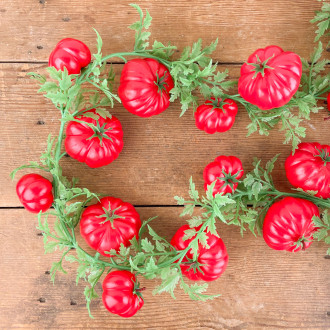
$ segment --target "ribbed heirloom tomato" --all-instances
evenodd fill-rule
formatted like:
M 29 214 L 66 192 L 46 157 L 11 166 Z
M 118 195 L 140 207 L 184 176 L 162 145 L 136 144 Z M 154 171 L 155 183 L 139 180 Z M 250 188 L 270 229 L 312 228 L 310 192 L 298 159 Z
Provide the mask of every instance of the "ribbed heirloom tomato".
M 190 279 L 196 281 L 200 280 L 211 281 L 218 279 L 225 270 L 228 263 L 228 255 L 224 244 L 221 238 L 207 232 L 207 243 L 210 248 L 204 247 L 200 242 L 198 245 L 198 256 L 196 261 L 193 260 L 193 253 L 191 249 L 187 252 L 180 265 L 183 274 Z M 189 244 L 196 236 L 196 235 L 189 239 L 183 240 L 186 230 L 191 229 L 188 225 L 184 225 L 176 232 L 171 241 L 171 245 L 177 250 L 183 250 L 187 248 Z M 197 232 L 201 226 L 195 228 Z
M 101 117 L 97 120 L 91 118 L 89 117 L 81 116 L 76 118 L 86 123 L 81 123 L 72 121 L 68 124 L 66 129 L 65 148 L 67 153 L 73 158 L 79 161 L 87 164 L 90 168 L 95 168 L 107 165 L 116 159 L 123 148 L 123 131 L 120 121 L 114 116 L 105 119 Z M 94 127 L 88 126 L 88 123 L 94 125 Z
M 299 87 L 302 73 L 302 65 L 300 57 L 296 54 L 292 52 L 286 52 L 277 46 L 269 46 L 265 48 L 257 50 L 249 57 L 247 63 L 242 64 L 238 86 L 238 92 L 245 100 L 255 105 L 263 110 L 267 110 L 283 106 L 288 103 Z
M 213 196 L 219 193 L 227 194 L 228 193 L 233 193 L 236 189 L 238 185 L 239 180 L 243 175 L 244 173 L 241 161 L 237 157 L 233 156 L 222 156 L 217 157 L 214 161 L 208 164 L 205 168 L 203 173 L 204 181 L 204 188 L 207 192 L 207 186 L 211 184 L 216 181 L 213 192 Z
M 108 274 L 105 278 L 102 285 L 103 289 L 102 300 L 104 305 L 109 312 L 116 314 L 123 317 L 131 317 L 137 313 L 143 306 L 144 302 L 141 292 L 144 288 L 139 288 L 139 284 L 136 280 L 135 275 L 128 271 L 125 270 L 121 271 L 113 271 Z
M 52 183 L 48 180 L 40 175 L 36 174 L 26 174 L 19 180 L 16 186 L 16 191 L 20 201 L 27 210 L 33 213 L 39 213 L 40 211 L 44 212 L 48 210 L 51 206 L 53 202 Z
M 82 68 L 87 66 L 91 61 L 91 53 L 88 47 L 82 42 L 78 40 L 71 38 L 65 38 L 58 43 L 55 48 L 50 55 L 49 60 L 49 66 L 54 66 L 58 70 L 64 70 L 64 66 L 66 68 L 69 74 L 79 74 Z
M 130 112 L 141 117 L 149 117 L 159 114 L 168 108 L 170 96 L 169 91 L 174 87 L 174 83 L 168 69 L 164 65 L 153 59 L 147 59 L 134 59 L 127 62 L 124 66 L 122 71 L 118 93 L 124 107 Z
M 268 246 L 276 250 L 284 250 L 292 252 L 296 252 L 302 249 L 305 250 L 311 245 L 313 238 L 313 234 L 317 228 L 315 228 L 312 220 L 313 216 L 319 216 L 319 212 L 317 206 L 310 201 L 298 198 L 290 197 L 286 197 L 281 200 L 274 203 L 269 209 L 265 217 L 263 227 L 263 237 Z
M 286 159 L 285 164 L 286 175 L 289 181 L 293 186 L 301 188 L 306 191 L 308 190 L 317 191 L 316 196 L 324 198 L 330 198 L 330 145 L 322 145 L 316 142 L 312 143 L 304 143 L 299 144 L 295 152 Z
M 111 255 L 108 252 L 112 249 L 119 251 L 121 243 L 125 246 L 130 246 L 130 240 L 135 236 L 137 239 L 141 223 L 140 217 L 135 208 L 130 203 L 124 202 L 121 199 L 113 197 L 104 197 L 98 203 L 88 206 L 82 214 L 80 221 L 80 231 L 81 235 L 86 241 L 90 247 L 96 250 L 101 254 L 108 257 Z
M 207 133 L 212 134 L 219 132 L 224 132 L 229 130 L 233 126 L 237 112 L 237 105 L 234 101 L 230 99 L 226 99 L 222 101 L 220 98 L 216 100 L 213 98 L 207 101 L 202 105 L 198 107 L 195 113 L 195 122 L 198 129 L 203 130 Z

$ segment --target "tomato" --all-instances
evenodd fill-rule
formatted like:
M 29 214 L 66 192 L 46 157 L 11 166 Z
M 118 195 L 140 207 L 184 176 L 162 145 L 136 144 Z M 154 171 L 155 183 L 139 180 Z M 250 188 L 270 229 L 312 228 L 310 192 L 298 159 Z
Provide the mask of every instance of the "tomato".
M 269 46 L 265 48 L 257 50 L 249 57 L 247 63 L 242 64 L 238 86 L 238 92 L 245 100 L 255 105 L 263 110 L 267 110 L 283 106 L 288 103 L 299 87 L 302 74 L 302 65 L 300 57 L 296 54 L 292 52 L 284 52 L 279 46 Z
M 329 91 L 327 98 L 327 107 L 330 112 L 330 93 Z
M 136 280 L 135 275 L 128 271 L 125 270 L 121 271 L 113 271 L 108 274 L 105 278 L 102 285 L 103 289 L 102 300 L 105 307 L 108 311 L 114 314 L 124 317 L 131 317 L 137 313 L 142 307 L 144 303 L 141 292 L 144 288 L 139 289 L 139 284 Z
M 224 132 L 229 130 L 233 126 L 237 112 L 237 104 L 233 100 L 229 99 L 225 99 L 223 102 L 221 98 L 216 100 L 213 98 L 205 102 L 205 104 L 199 106 L 195 113 L 195 120 L 197 128 L 206 132 L 206 133 L 213 134 L 217 132 Z
M 91 168 L 95 168 L 107 165 L 116 159 L 123 148 L 123 131 L 120 121 L 115 117 L 105 119 L 101 117 L 97 120 L 91 118 L 89 117 L 81 116 L 75 118 L 87 123 L 91 123 L 97 128 L 92 128 L 83 123 L 80 123 L 72 121 L 68 123 L 66 130 L 65 147 L 66 151 L 72 158 L 85 163 Z
M 101 254 L 108 257 L 111 255 L 108 252 L 112 249 L 119 251 L 121 243 L 126 247 L 130 245 L 130 240 L 135 236 L 137 239 L 141 223 L 140 217 L 135 208 L 130 203 L 124 202 L 121 199 L 113 197 L 104 197 L 98 203 L 88 206 L 82 214 L 80 222 L 80 231 L 81 235 L 86 241 L 90 247 L 96 250 Z
M 40 211 L 44 212 L 48 210 L 51 206 L 53 202 L 52 183 L 48 180 L 40 175 L 36 174 L 26 174 L 19 180 L 16 186 L 16 192 L 18 196 L 20 201 L 27 210 L 33 213 L 39 213 Z
M 323 145 L 316 143 L 300 143 L 294 153 L 287 158 L 285 164 L 286 175 L 289 181 L 293 186 L 301 188 L 306 191 L 308 190 L 317 191 L 316 197 L 330 198 L 330 145 Z
M 290 197 L 286 197 L 281 200 L 274 203 L 269 209 L 265 217 L 263 227 L 263 237 L 268 246 L 276 250 L 284 250 L 294 252 L 307 248 L 311 245 L 313 238 L 313 234 L 316 229 L 312 221 L 313 216 L 319 216 L 319 212 L 317 206 L 310 201 L 298 198 Z
M 221 238 L 207 232 L 207 243 L 210 248 L 204 247 L 200 242 L 198 245 L 198 254 L 197 261 L 193 261 L 193 253 L 191 249 L 187 252 L 180 265 L 183 274 L 190 279 L 196 281 L 200 280 L 211 281 L 218 279 L 225 270 L 228 263 L 228 255 L 224 244 Z M 196 236 L 196 235 L 189 239 L 183 240 L 186 230 L 191 229 L 188 225 L 184 225 L 176 232 L 171 241 L 171 245 L 177 250 L 183 250 L 187 248 L 189 244 Z M 201 226 L 194 228 L 197 232 Z
M 232 193 L 236 190 L 239 180 L 243 175 L 244 173 L 241 161 L 237 157 L 233 156 L 222 156 L 217 157 L 214 161 L 208 164 L 205 168 L 203 173 L 204 181 L 204 188 L 207 192 L 207 186 L 211 184 L 215 181 L 217 181 L 214 188 L 213 193 L 213 197 L 218 193 L 224 193 L 222 194 Z
M 82 68 L 87 66 L 91 61 L 91 53 L 88 47 L 82 42 L 78 40 L 70 38 L 65 38 L 60 41 L 50 55 L 49 60 L 49 66 L 53 66 L 58 70 L 64 70 L 65 66 L 69 74 L 79 74 Z
M 118 93 L 124 107 L 131 113 L 141 117 L 149 117 L 159 114 L 168 108 L 170 96 L 169 91 L 174 87 L 174 83 L 167 67 L 153 59 L 134 59 L 127 62 L 124 66 L 122 71 Z

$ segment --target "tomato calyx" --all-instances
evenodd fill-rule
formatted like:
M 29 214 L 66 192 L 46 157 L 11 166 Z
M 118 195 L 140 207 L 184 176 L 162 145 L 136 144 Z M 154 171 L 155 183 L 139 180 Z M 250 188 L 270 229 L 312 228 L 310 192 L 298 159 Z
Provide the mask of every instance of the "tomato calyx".
M 99 216 L 96 217 L 101 218 L 105 218 L 105 220 L 99 223 L 102 224 L 103 224 L 109 221 L 110 221 L 112 228 L 115 229 L 113 221 L 116 219 L 123 218 L 125 217 L 115 214 L 115 211 L 119 209 L 120 207 L 117 208 L 112 210 L 109 204 L 109 209 L 107 209 L 104 207 L 102 207 L 102 208 L 105 213 Z
M 159 77 L 158 72 L 157 70 L 156 75 L 157 79 L 154 83 L 158 88 L 158 94 L 159 92 L 162 96 L 163 91 L 166 92 L 166 86 L 168 86 L 168 83 L 166 81 L 168 77 L 167 75 L 167 71 L 165 71 L 163 76 L 161 77 Z
M 183 264 L 189 265 L 189 268 L 186 270 L 189 271 L 192 269 L 194 273 L 200 272 L 201 273 L 204 275 L 204 273 L 200 267 L 204 265 L 202 264 L 196 260 L 194 260 L 188 257 L 186 257 L 187 261 L 185 262 L 180 263 Z
M 300 248 L 304 251 L 306 248 L 306 243 L 307 243 L 311 242 L 311 238 L 308 238 L 303 235 L 303 236 L 299 238 L 296 242 L 293 243 L 293 246 L 295 246 L 294 251 Z
M 212 109 L 212 110 L 217 109 L 222 110 L 225 114 L 226 112 L 224 108 L 223 109 L 224 105 L 230 104 L 229 103 L 224 101 L 220 98 L 218 99 L 212 99 L 208 101 L 208 104 L 213 106 Z
M 254 70 L 255 72 L 253 79 L 256 78 L 259 73 L 264 77 L 265 73 L 265 69 L 274 69 L 274 68 L 267 65 L 267 62 L 274 57 L 274 53 L 273 55 L 265 60 L 266 61 L 261 62 L 261 61 L 258 55 L 256 55 L 257 59 L 257 63 L 250 63 L 246 62 L 246 64 L 253 66 L 254 66 L 253 72 Z
M 330 155 L 328 151 L 324 149 L 319 150 L 318 148 L 314 148 L 317 150 L 318 154 L 313 156 L 318 157 L 319 157 L 323 160 L 324 164 L 325 167 L 328 164 L 326 163 L 330 163 Z
M 220 181 L 224 181 L 225 185 L 229 185 L 232 190 L 233 192 L 234 190 L 233 184 L 240 182 L 239 181 L 237 178 L 241 171 L 243 170 L 240 170 L 234 174 L 233 174 L 230 172 L 227 173 L 224 168 L 222 171 L 224 177 L 218 177 L 216 178 Z
M 112 130 L 112 127 L 106 128 L 104 127 L 108 124 L 105 122 L 101 127 L 99 121 L 97 121 L 96 126 L 94 125 L 93 129 L 94 133 L 93 135 L 86 139 L 87 140 L 94 139 L 92 138 L 96 137 L 98 138 L 100 142 L 100 146 L 103 146 L 103 138 L 108 139 L 112 142 L 112 138 L 107 135 L 106 133 L 111 130 Z
M 146 289 L 146 287 L 142 287 L 141 289 L 140 284 L 137 280 L 136 282 L 133 281 L 134 284 L 133 293 L 134 294 L 141 298 L 143 298 L 142 291 L 145 291 Z

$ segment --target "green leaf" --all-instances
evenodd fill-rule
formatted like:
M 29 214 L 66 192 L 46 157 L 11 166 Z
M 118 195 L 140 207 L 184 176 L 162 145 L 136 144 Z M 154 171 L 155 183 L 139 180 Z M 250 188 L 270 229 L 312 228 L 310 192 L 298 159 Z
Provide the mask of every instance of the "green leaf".
M 185 241 L 192 238 L 196 235 L 196 230 L 194 229 L 188 229 L 184 231 L 184 235 L 182 239 L 184 241 Z
M 154 249 L 154 245 L 147 239 L 149 238 L 145 238 L 141 240 L 141 246 L 144 251 L 148 253 L 148 252 L 152 252 Z
M 162 283 L 153 290 L 153 295 L 158 294 L 165 292 L 170 293 L 170 294 L 174 300 L 175 298 L 174 291 L 180 279 L 180 275 L 177 270 L 178 269 L 164 268 L 161 273 Z

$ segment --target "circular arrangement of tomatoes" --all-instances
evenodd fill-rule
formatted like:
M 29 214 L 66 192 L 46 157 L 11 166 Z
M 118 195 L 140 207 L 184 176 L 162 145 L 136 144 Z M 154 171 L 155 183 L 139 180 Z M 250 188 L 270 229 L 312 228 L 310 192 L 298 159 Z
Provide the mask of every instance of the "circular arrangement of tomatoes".
M 78 40 L 71 38 L 65 38 L 58 43 L 55 48 L 50 55 L 49 60 L 49 66 L 54 67 L 58 70 L 64 70 L 64 66 L 66 68 L 69 74 L 79 74 L 82 68 L 87 66 L 91 61 L 91 53 L 88 47 L 82 42 Z
M 257 50 L 249 57 L 247 63 L 242 64 L 238 86 L 238 93 L 247 101 L 263 110 L 268 110 L 282 106 L 288 103 L 299 87 L 302 74 L 302 63 L 300 57 L 296 54 L 292 52 L 286 52 L 277 46 L 269 46 L 265 48 Z
M 159 114 L 167 109 L 170 103 L 170 97 L 169 92 L 174 87 L 174 83 L 168 68 L 154 59 L 134 59 L 127 62 L 124 66 L 121 75 L 118 93 L 124 107 L 131 113 L 141 117 L 149 117 Z
M 213 196 L 219 193 L 225 194 L 229 193 L 233 193 L 236 189 L 238 185 L 239 179 L 244 175 L 243 167 L 240 159 L 234 156 L 222 156 L 217 157 L 214 161 L 208 164 L 205 168 L 203 173 L 204 181 L 204 188 L 206 192 L 209 185 L 216 181 L 213 192 Z
M 307 200 L 293 197 L 286 197 L 281 200 L 274 203 L 269 209 L 265 217 L 263 227 L 263 237 L 268 246 L 275 250 L 284 250 L 294 252 L 307 249 L 311 245 L 313 238 L 313 234 L 316 230 L 312 220 L 313 216 L 319 217 L 319 211 L 316 205 Z
M 193 260 L 193 251 L 190 249 L 182 260 L 180 267 L 184 275 L 191 280 L 196 281 L 200 280 L 207 281 L 212 281 L 218 279 L 225 270 L 228 263 L 228 256 L 226 248 L 221 238 L 208 232 L 207 234 L 207 243 L 209 247 L 204 247 L 199 241 L 198 248 L 198 256 L 196 261 Z M 171 240 L 171 245 L 177 250 L 185 250 L 189 244 L 196 236 L 196 235 L 189 239 L 183 240 L 186 230 L 191 229 L 188 224 L 180 227 Z M 201 226 L 195 228 L 196 232 L 200 229 Z
M 79 161 L 87 164 L 90 168 L 95 168 L 108 165 L 118 157 L 123 148 L 123 131 L 120 121 L 114 116 L 105 119 L 101 117 L 97 120 L 82 115 L 76 118 L 83 122 L 72 121 L 68 123 L 66 130 L 65 147 L 67 153 L 73 158 Z M 94 125 L 94 127 L 88 126 L 88 123 Z
M 98 203 L 88 206 L 82 214 L 80 221 L 80 231 L 81 235 L 86 241 L 90 247 L 96 250 L 101 254 L 110 258 L 109 250 L 113 249 L 118 252 L 121 244 L 122 244 L 126 247 L 130 245 L 130 240 L 134 237 L 138 238 L 139 230 L 141 226 L 141 222 L 140 217 L 134 206 L 129 203 L 125 202 L 118 198 L 112 197 L 104 197 Z
M 16 192 L 18 197 L 20 201 L 27 210 L 33 213 L 45 212 L 50 208 L 53 202 L 52 183 L 48 180 L 40 175 L 36 174 L 26 174 L 19 180 L 16 186 Z
M 103 290 L 102 299 L 104 305 L 109 312 L 116 314 L 122 317 L 131 317 L 135 315 L 143 306 L 144 302 L 141 292 L 144 289 L 140 289 L 137 281 L 136 280 L 135 275 L 128 271 L 124 270 L 120 271 L 113 271 L 108 274 L 105 278 L 102 285 Z
M 310 190 L 317 192 L 316 196 L 324 198 L 330 198 L 330 145 L 322 145 L 318 143 L 308 143 L 304 142 L 299 144 L 297 149 L 286 159 L 285 164 L 286 175 L 289 181 L 293 186 L 301 188 L 306 191 Z
M 236 115 L 238 110 L 237 105 L 233 100 L 229 99 L 224 99 L 223 102 L 221 98 L 216 100 L 213 98 L 207 101 L 202 105 L 198 107 L 194 115 L 197 128 L 204 131 L 209 134 L 213 134 L 217 132 L 224 132 L 229 130 L 234 124 Z

